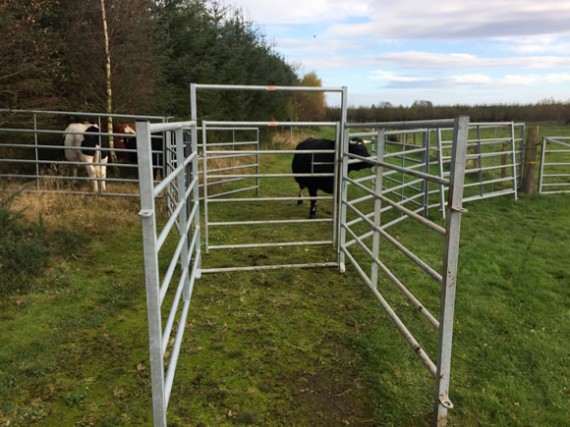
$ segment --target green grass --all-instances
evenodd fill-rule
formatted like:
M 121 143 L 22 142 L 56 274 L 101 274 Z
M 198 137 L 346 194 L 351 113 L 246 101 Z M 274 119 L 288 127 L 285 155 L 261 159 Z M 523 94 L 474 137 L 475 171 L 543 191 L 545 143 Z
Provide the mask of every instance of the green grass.
M 185 426 L 242 425 L 382 425 L 407 426 L 427 425 L 433 402 L 433 380 L 351 267 L 344 275 L 333 269 L 284 270 L 206 274 L 196 284 L 169 409 L 169 425 Z M 116 205 L 79 198 L 82 209 L 52 209 L 54 218 L 65 213 L 71 227 L 82 225 L 91 239 L 69 259 L 54 258 L 27 293 L 3 296 L 0 305 L 0 425 L 95 426 L 150 425 L 152 419 L 142 252 L 136 201 L 116 201 Z M 569 320 L 570 199 L 567 195 L 523 196 L 517 203 L 508 197 L 469 203 L 463 219 L 450 396 L 455 406 L 449 413 L 451 426 L 565 426 L 570 417 Z M 259 251 L 213 251 L 204 259 L 204 266 L 283 262 L 295 257 L 313 260 L 335 260 L 333 248 L 321 247 L 299 252 L 276 248 Z M 433 349 L 433 339 L 408 305 L 396 296 L 391 296 L 401 315 L 428 348 Z M 309 207 L 286 202 L 277 207 L 253 203 L 249 215 L 266 214 L 268 210 L 287 217 L 306 218 Z M 398 238 L 419 240 L 422 253 L 429 257 L 435 250 L 410 222 L 398 225 Z M 415 271 L 406 270 L 412 286 L 429 306 L 435 304 L 437 289 L 415 280 Z M 274 237 L 271 227 L 255 236 L 241 229 L 237 236 L 266 240 Z M 281 190 L 291 195 L 297 193 L 294 182 L 284 182 Z M 300 229 L 279 231 L 289 239 L 297 239 Z M 319 217 L 331 214 L 325 202 L 319 208 Z M 219 215 L 233 214 L 235 207 L 220 207 Z M 285 168 L 289 160 L 280 158 L 272 168 Z M 46 227 L 51 227 L 50 216 L 45 217 Z

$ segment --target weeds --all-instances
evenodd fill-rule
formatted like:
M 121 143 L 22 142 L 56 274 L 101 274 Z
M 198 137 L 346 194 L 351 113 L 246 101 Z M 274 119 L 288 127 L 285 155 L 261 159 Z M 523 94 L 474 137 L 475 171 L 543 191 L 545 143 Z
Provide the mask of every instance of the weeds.
M 79 234 L 65 230 L 60 230 L 53 232 L 48 232 L 44 226 L 40 215 L 38 222 L 24 224 L 23 211 L 15 211 L 12 206 L 21 192 L 6 193 L 2 192 L 0 200 L 0 228 L 2 232 L 0 236 L 0 294 L 27 293 L 31 288 L 35 280 L 43 271 L 51 257 L 69 257 L 86 241 Z

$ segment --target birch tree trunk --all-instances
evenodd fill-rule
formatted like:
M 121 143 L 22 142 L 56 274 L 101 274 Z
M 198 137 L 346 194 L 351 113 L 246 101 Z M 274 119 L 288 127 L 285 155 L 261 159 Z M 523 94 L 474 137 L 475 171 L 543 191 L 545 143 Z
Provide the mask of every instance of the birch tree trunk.
M 110 115 L 107 118 L 107 127 L 109 134 L 109 145 L 111 152 L 111 159 L 112 163 L 116 163 L 116 156 L 114 150 L 113 127 L 113 119 L 111 115 L 113 111 L 112 96 L 112 87 L 111 58 L 110 52 L 108 28 L 107 24 L 105 2 L 101 0 L 101 9 L 103 28 L 104 41 L 106 64 L 105 63 L 106 77 L 106 113 Z

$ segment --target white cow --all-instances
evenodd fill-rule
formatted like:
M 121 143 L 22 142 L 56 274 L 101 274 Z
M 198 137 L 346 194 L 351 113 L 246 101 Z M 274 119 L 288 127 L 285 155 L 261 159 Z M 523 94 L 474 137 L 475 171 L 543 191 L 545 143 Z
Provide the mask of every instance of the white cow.
M 98 135 L 100 131 L 97 125 L 86 123 L 72 123 L 66 129 L 64 135 L 65 156 L 68 161 L 74 162 L 73 167 L 75 178 L 80 163 L 83 163 L 89 177 L 92 181 L 92 187 L 94 192 L 99 192 L 99 180 L 101 184 L 100 187 L 101 192 L 106 191 L 105 178 L 106 180 L 106 166 L 109 155 L 109 145 L 107 137 Z

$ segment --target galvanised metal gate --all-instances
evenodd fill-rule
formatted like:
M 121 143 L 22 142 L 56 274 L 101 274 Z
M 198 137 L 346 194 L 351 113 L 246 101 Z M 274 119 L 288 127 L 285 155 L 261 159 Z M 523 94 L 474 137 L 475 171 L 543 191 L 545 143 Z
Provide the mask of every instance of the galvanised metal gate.
M 346 258 L 360 275 L 434 378 L 435 386 L 434 412 L 437 417 L 437 425 L 445 425 L 447 421 L 447 410 L 453 407 L 449 395 L 452 340 L 461 217 L 464 210 L 462 206 L 469 121 L 468 117 L 460 117 L 452 121 L 435 121 L 407 123 L 383 123 L 347 124 L 343 148 L 342 196 L 340 210 L 340 234 L 339 257 L 340 269 L 344 271 Z M 435 129 L 453 125 L 453 141 L 450 159 L 450 172 L 448 178 L 393 164 L 385 159 L 386 139 L 385 128 L 405 128 L 419 126 Z M 409 185 L 416 185 L 413 180 L 418 179 L 446 187 L 448 191 L 446 225 L 442 226 L 404 206 L 396 193 L 383 186 L 383 179 L 390 176 L 391 170 L 410 176 Z M 385 296 L 392 291 L 398 296 L 404 296 L 411 307 L 425 318 L 428 327 L 436 331 L 437 338 L 435 363 L 402 320 L 397 310 L 405 311 L 405 304 L 398 308 Z M 347 149 L 348 131 L 362 128 L 375 129 L 377 133 L 376 158 L 364 158 L 349 154 Z M 413 293 L 424 285 L 424 279 L 439 284 L 438 315 L 431 314 L 428 303 L 424 305 Z M 369 178 L 354 180 L 347 176 L 347 164 L 351 161 L 365 161 L 375 165 L 375 178 L 371 185 Z M 412 243 L 414 232 L 397 226 L 408 225 L 410 221 L 422 229 L 434 233 L 434 239 L 440 239 L 437 243 L 429 244 L 425 239 L 425 231 L 414 233 L 422 238 L 413 247 L 406 245 L 406 233 Z M 406 277 L 413 277 L 407 283 L 401 276 L 401 264 L 407 262 L 415 265 L 419 272 L 415 275 L 406 272 Z M 404 215 L 409 220 L 393 223 L 391 214 Z M 439 246 L 441 259 L 434 258 L 433 250 Z
M 517 191 L 521 184 L 524 149 L 524 136 L 525 128 L 524 124 L 511 122 L 491 122 L 489 123 L 470 123 L 469 128 L 466 161 L 464 202 L 506 195 L 512 195 L 517 200 Z M 451 138 L 453 130 L 441 128 L 437 130 L 437 161 L 440 176 L 444 177 L 449 176 L 451 154 L 453 142 Z M 445 194 L 441 195 L 440 202 L 445 201 Z
M 469 123 L 464 192 L 464 202 L 507 195 L 513 195 L 516 201 L 522 175 L 525 124 L 510 122 L 499 122 L 495 123 Z M 422 122 L 407 122 L 408 129 L 385 128 L 384 159 L 403 168 L 430 172 L 444 178 L 449 177 L 451 165 L 451 155 L 453 143 L 453 128 L 421 128 Z M 393 170 L 386 172 L 383 182 L 384 187 L 399 194 L 399 203 L 418 213 L 427 215 L 428 210 L 438 208 L 445 219 L 446 188 L 440 185 L 429 185 L 423 180 L 407 177 L 405 173 Z M 375 152 L 376 133 L 369 130 L 356 132 L 352 130 L 351 135 L 372 139 L 372 151 Z M 402 216 L 393 221 L 398 221 L 406 216 Z
M 145 275 L 152 389 L 153 417 L 155 426 L 166 426 L 166 414 L 195 280 L 200 277 L 201 248 L 200 243 L 199 175 L 198 168 L 197 132 L 195 122 L 181 122 L 165 124 L 151 124 L 147 122 L 137 122 L 137 145 L 141 206 L 140 214 L 143 232 Z M 170 166 L 174 169 L 159 183 L 154 185 L 151 142 L 152 134 L 163 133 L 172 152 Z M 168 203 L 169 216 L 164 224 L 158 221 L 159 203 Z M 187 130 L 191 132 L 190 150 L 186 149 L 184 137 Z M 164 201 L 163 195 L 168 191 L 168 202 Z M 164 272 L 159 265 L 167 265 Z M 163 326 L 163 312 L 166 322 Z
M 281 194 L 274 188 L 276 180 L 286 180 L 292 190 L 296 188 L 288 161 L 287 166 L 288 170 L 269 173 L 262 170 L 254 171 L 245 169 L 239 170 L 232 168 L 215 168 L 211 171 L 207 166 L 209 161 L 231 156 L 240 155 L 258 159 L 256 165 L 268 157 L 286 156 L 290 160 L 296 151 L 292 149 L 270 149 L 259 147 L 250 149 L 228 150 L 215 144 L 210 145 L 207 138 L 203 138 L 202 153 L 204 162 L 203 175 L 204 226 L 204 247 L 206 252 L 217 250 L 231 250 L 242 251 L 250 249 L 285 248 L 325 246 L 332 247 L 336 245 L 336 237 L 335 233 L 337 216 L 314 219 L 307 219 L 304 209 L 302 219 L 297 216 L 293 218 L 287 217 L 291 210 L 290 205 L 298 200 L 298 195 Z M 240 265 L 204 268 L 202 272 L 211 273 L 225 271 L 239 271 L 284 268 L 337 267 L 336 261 L 305 262 L 297 259 L 297 261 L 278 264 L 274 262 L 263 265 Z M 258 128 L 266 126 L 299 127 L 329 126 L 334 128 L 338 141 L 339 137 L 338 123 L 332 122 L 203 122 L 203 130 L 213 126 L 217 127 L 254 126 Z M 319 233 L 296 233 L 304 240 L 292 240 L 278 231 L 294 228 L 310 230 L 322 223 L 330 224 L 328 238 Z M 238 217 L 237 212 L 247 209 L 247 205 L 264 203 L 267 207 L 264 217 Z M 230 182 L 244 179 L 244 187 L 220 193 L 210 193 L 210 187 L 220 182 Z M 259 238 L 251 232 L 247 241 L 234 241 L 229 237 L 239 233 L 238 229 L 244 229 L 259 230 Z M 231 206 L 233 215 L 229 218 L 217 214 L 222 208 Z M 331 200 L 336 212 L 336 193 L 331 196 L 327 195 L 318 196 L 318 200 Z M 244 194 L 235 198 L 236 192 L 256 189 L 255 194 Z M 271 228 L 272 240 L 268 241 L 267 236 L 262 229 Z M 257 185 L 249 186 L 247 179 L 257 181 Z M 333 173 L 318 175 L 330 175 L 333 180 Z M 212 230 L 218 232 L 212 237 Z M 338 150 L 334 154 L 338 160 Z
M 284 194 L 273 192 L 275 180 L 287 181 L 294 194 L 298 194 L 298 187 L 294 182 L 289 163 L 286 170 L 281 170 L 276 173 L 267 173 L 260 169 L 261 160 L 274 156 L 285 156 L 289 159 L 293 157 L 295 149 L 269 148 L 269 143 L 263 144 L 258 140 L 256 146 L 228 147 L 209 140 L 210 130 L 252 128 L 333 127 L 337 142 L 342 134 L 342 127 L 346 120 L 346 88 L 267 86 L 192 84 L 190 89 L 192 120 L 198 121 L 197 91 L 221 91 L 314 92 L 338 94 L 341 98 L 341 118 L 340 122 L 252 121 L 202 121 L 202 138 L 201 151 L 203 158 L 203 192 L 204 244 L 205 252 L 217 250 L 249 251 L 256 262 L 252 265 L 208 266 L 203 272 L 237 271 L 283 268 L 334 267 L 338 265 L 336 260 L 320 259 L 313 262 L 306 261 L 301 248 L 313 248 L 317 246 L 329 246 L 333 255 L 336 247 L 338 184 L 334 195 L 319 195 L 318 200 L 333 201 L 333 214 L 329 217 L 321 217 L 316 220 L 308 220 L 303 212 L 303 218 L 286 216 L 291 210 L 290 206 L 299 198 L 292 193 Z M 283 262 L 260 263 L 255 252 L 265 251 L 269 248 L 278 248 L 286 250 L 292 255 Z M 273 214 L 264 218 L 254 217 L 238 217 L 237 213 L 253 203 L 264 203 L 267 207 L 263 212 Z M 211 166 L 212 161 L 227 158 L 236 159 L 238 155 L 251 159 L 251 163 L 232 166 Z M 297 236 L 302 236 L 304 240 L 295 240 L 278 234 L 279 230 L 306 227 L 307 233 L 299 232 Z M 257 230 L 247 234 L 248 241 L 232 241 L 227 237 L 239 234 L 240 229 Z M 221 190 L 211 191 L 221 183 L 237 182 L 242 182 L 244 186 Z M 231 218 L 221 218 L 216 214 L 224 209 L 232 212 Z M 340 150 L 338 143 L 334 152 L 337 170 Z M 316 226 L 322 226 L 323 233 L 309 232 Z M 245 192 L 249 189 L 256 189 L 252 197 Z M 338 172 L 329 175 L 338 182 Z M 218 231 L 218 235 L 214 237 L 212 231 Z
M 83 169 L 84 163 L 66 160 L 64 154 L 65 148 L 63 142 L 66 127 L 72 122 L 88 122 L 98 125 L 101 130 L 108 117 L 112 117 L 115 124 L 120 123 L 132 124 L 137 120 L 147 120 L 153 122 L 164 122 L 168 119 L 163 116 L 150 116 L 69 111 L 31 110 L 14 110 L 0 109 L 0 178 L 19 185 L 35 183 L 22 188 L 29 192 L 77 194 L 82 195 L 94 194 L 88 185 L 93 179 L 86 175 Z M 105 165 L 109 172 L 104 180 L 107 185 L 107 191 L 101 194 L 108 196 L 137 197 L 136 164 L 127 162 L 110 162 L 92 165 Z M 114 135 L 115 141 L 119 137 L 132 137 L 132 134 L 101 132 L 93 133 L 105 138 Z M 162 139 L 156 139 L 154 155 L 159 159 L 163 153 Z M 128 157 L 131 153 L 130 149 L 114 147 L 114 151 L 117 156 Z M 155 170 L 162 169 L 162 162 L 154 161 Z M 74 176 L 71 172 L 72 167 L 79 168 L 79 176 Z M 104 178 L 96 178 L 98 182 Z
M 541 158 L 539 176 L 539 193 L 570 193 L 570 137 L 544 137 L 541 146 Z

